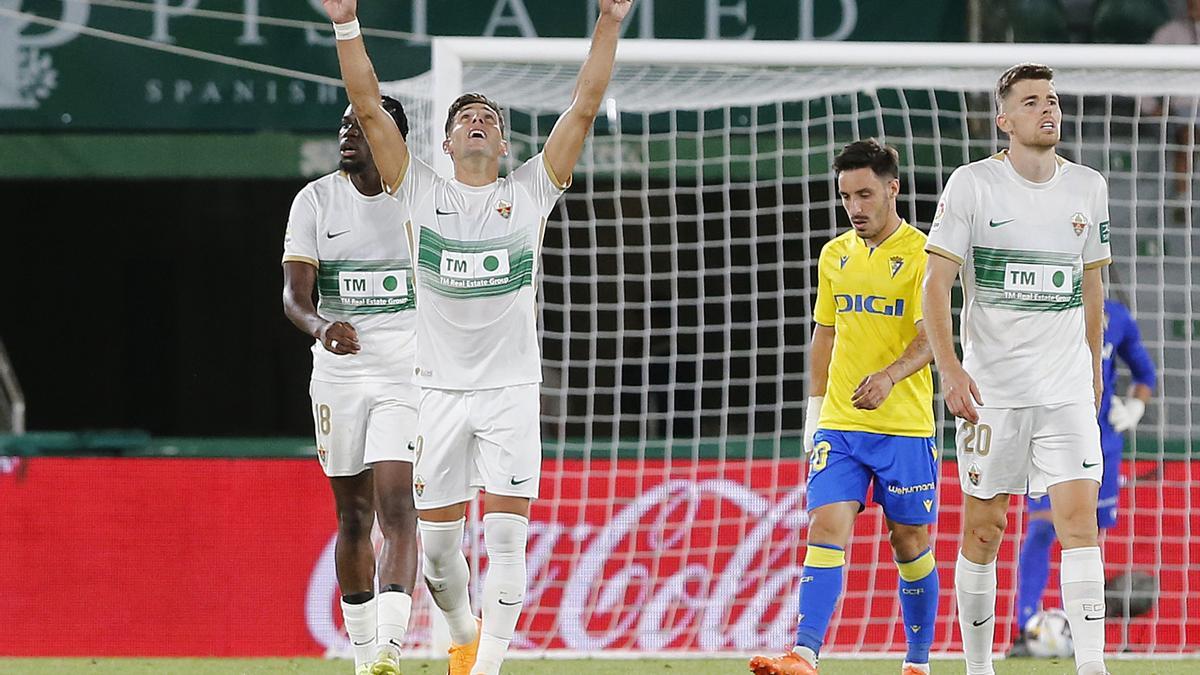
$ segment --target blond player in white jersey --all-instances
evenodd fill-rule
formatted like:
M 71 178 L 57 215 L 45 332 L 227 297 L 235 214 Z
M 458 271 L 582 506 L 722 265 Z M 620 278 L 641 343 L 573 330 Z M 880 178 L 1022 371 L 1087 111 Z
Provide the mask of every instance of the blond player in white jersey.
M 354 112 L 346 109 L 339 131 L 340 170 L 309 183 L 295 198 L 289 218 L 283 256 L 285 313 L 300 330 L 314 337 L 311 393 L 319 462 L 332 484 L 338 524 L 334 558 L 344 620 L 353 647 L 357 674 L 398 675 L 400 654 L 410 617 L 417 558 L 416 514 L 411 491 L 418 397 L 412 377 L 416 314 L 412 263 L 403 233 L 404 217 L 386 192 Z M 378 563 L 379 595 L 375 594 L 376 560 L 370 533 L 377 513 L 384 542 Z M 402 133 L 407 131 L 407 120 L 399 102 L 385 97 L 381 103 Z M 312 302 L 314 285 L 320 298 L 317 307 Z
M 939 202 L 927 244 L 930 255 L 925 282 L 925 318 L 947 405 L 957 419 L 957 463 L 965 500 L 961 549 L 956 566 L 955 587 L 968 675 L 990 675 L 995 623 L 996 559 L 1012 494 L 1050 495 L 1054 526 L 1062 545 L 1062 597 L 1073 637 L 1078 674 L 1104 673 L 1104 583 L 1096 515 L 1097 494 L 1102 474 L 1102 455 L 1096 414 L 1100 396 L 1103 289 L 1101 269 L 1110 262 L 1107 187 L 1100 173 L 1057 156 L 1062 116 L 1049 67 L 1023 63 L 1007 70 L 997 82 L 997 125 L 1011 139 L 1008 150 L 955 170 Z M 961 319 L 963 362 L 955 356 L 949 290 L 958 275 L 965 293 Z
M 541 366 L 536 330 L 535 282 L 545 220 L 570 179 L 611 77 L 620 25 L 631 9 L 631 0 L 601 0 L 590 50 L 578 76 L 573 100 L 552 129 L 542 151 L 501 180 L 500 159 L 509 151 L 499 107 L 483 95 L 463 95 L 450 107 L 442 149 L 453 160 L 454 176 L 442 177 L 413 157 L 393 122 L 379 107 L 378 83 L 359 34 L 356 0 L 322 0 L 334 26 L 341 72 L 353 107 L 369 139 L 382 176 L 402 208 L 411 212 L 409 239 L 417 265 L 421 305 L 418 316 L 415 380 L 422 388 L 414 482 L 427 585 L 451 627 L 450 673 L 498 674 L 515 629 L 526 590 L 526 549 L 530 501 L 537 496 L 540 477 L 539 390 Z M 468 565 L 461 549 L 466 505 L 483 487 L 483 524 L 489 571 L 483 587 L 481 626 L 477 628 L 468 597 Z

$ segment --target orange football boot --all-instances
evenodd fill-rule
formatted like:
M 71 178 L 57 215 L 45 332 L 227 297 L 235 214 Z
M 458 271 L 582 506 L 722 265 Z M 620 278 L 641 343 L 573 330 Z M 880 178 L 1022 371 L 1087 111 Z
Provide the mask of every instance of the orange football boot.
M 475 663 L 479 646 L 481 634 L 481 621 L 476 618 L 477 628 L 476 638 L 472 643 L 463 645 L 453 645 L 448 649 L 449 658 L 448 675 L 469 675 Z
M 818 669 L 794 652 L 790 651 L 780 656 L 774 657 L 756 656 L 749 661 L 749 670 L 757 675 L 818 675 Z

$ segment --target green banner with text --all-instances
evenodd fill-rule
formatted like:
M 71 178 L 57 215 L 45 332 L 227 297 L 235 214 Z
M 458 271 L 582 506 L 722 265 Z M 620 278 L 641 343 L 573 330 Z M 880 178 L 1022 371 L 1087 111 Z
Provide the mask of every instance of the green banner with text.
M 338 72 L 333 41 L 318 0 L 0 0 L 0 131 L 289 131 L 333 133 L 346 99 L 336 83 Z M 933 0 L 906 4 L 903 12 L 891 0 L 639 0 L 626 26 L 625 38 L 957 41 L 965 37 L 965 10 L 958 0 Z M 362 26 L 390 32 L 368 37 L 368 46 L 381 79 L 395 80 L 421 73 L 429 68 L 429 37 L 441 35 L 470 36 L 587 37 L 596 12 L 596 0 L 408 0 L 360 3 Z

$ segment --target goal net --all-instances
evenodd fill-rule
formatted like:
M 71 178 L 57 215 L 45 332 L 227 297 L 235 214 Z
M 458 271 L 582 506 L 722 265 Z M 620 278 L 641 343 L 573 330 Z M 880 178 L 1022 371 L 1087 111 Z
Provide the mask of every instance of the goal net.
M 0 434 L 23 434 L 25 430 L 25 406 L 24 397 L 2 341 L 0 341 Z
M 1064 114 L 1062 155 L 1100 170 L 1110 182 L 1113 262 L 1110 292 L 1131 307 L 1160 375 L 1160 386 L 1125 451 L 1119 523 L 1103 537 L 1107 576 L 1142 573 L 1156 581 L 1158 597 L 1145 615 L 1109 619 L 1109 650 L 1174 654 L 1200 649 L 1194 589 L 1200 586 L 1200 483 L 1194 438 L 1197 413 L 1197 237 L 1193 235 L 1194 139 L 1200 83 L 1200 56 L 1186 48 L 626 41 L 593 134 L 546 234 L 539 287 L 544 372 L 543 401 L 544 483 L 533 513 L 529 591 L 514 648 L 593 653 L 684 651 L 688 653 L 778 651 L 792 643 L 806 523 L 801 435 L 806 357 L 819 248 L 846 227 L 829 165 L 844 144 L 871 135 L 894 145 L 902 156 L 901 214 L 925 231 L 950 171 L 1002 149 L 991 92 L 1000 71 L 1021 60 L 1055 66 Z M 513 143 L 506 170 L 537 152 L 570 97 L 586 40 L 435 40 L 431 73 L 384 87 L 408 104 L 414 153 L 449 172 L 440 144 L 446 106 L 459 92 L 481 91 L 505 105 Z M 849 549 L 846 588 L 829 635 L 828 654 L 896 653 L 905 649 L 893 565 L 880 510 L 871 506 L 860 517 Z M 936 547 L 943 594 L 933 649 L 945 653 L 959 650 L 952 586 L 961 510 L 950 422 L 938 402 L 944 457 Z M 1026 521 L 1015 500 L 999 564 L 997 649 L 1005 650 L 1012 635 L 1016 548 Z M 478 573 L 487 567 L 477 528 L 470 541 Z M 1057 561 L 1043 603 L 1057 607 Z

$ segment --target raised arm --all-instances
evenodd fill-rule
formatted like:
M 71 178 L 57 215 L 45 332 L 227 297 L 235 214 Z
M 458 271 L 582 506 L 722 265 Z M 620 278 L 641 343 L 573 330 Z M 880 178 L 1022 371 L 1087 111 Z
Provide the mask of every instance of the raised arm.
M 395 188 L 407 169 L 409 152 L 405 141 L 391 116 L 382 108 L 379 83 L 357 27 L 357 0 L 321 0 L 324 8 L 334 24 L 353 24 L 353 37 L 336 40 L 338 60 L 350 103 L 371 147 L 371 152 L 381 177 L 389 191 Z
M 600 15 L 596 25 L 588 55 L 579 73 L 571 104 L 556 122 L 544 147 L 544 159 L 553 175 L 565 185 L 569 181 L 582 150 L 584 142 L 591 129 L 612 74 L 621 23 L 630 10 L 633 0 L 600 0 Z
M 960 266 L 958 262 L 933 252 L 928 259 L 923 292 L 923 325 L 942 384 L 942 390 L 947 406 L 952 414 L 973 423 L 978 423 L 978 414 L 972 401 L 983 404 L 976 384 L 963 367 L 955 352 L 951 311 L 951 290 Z

